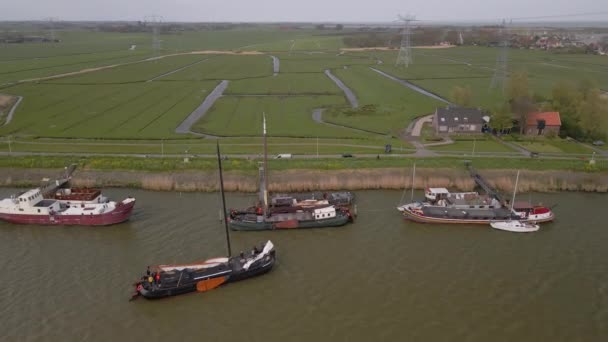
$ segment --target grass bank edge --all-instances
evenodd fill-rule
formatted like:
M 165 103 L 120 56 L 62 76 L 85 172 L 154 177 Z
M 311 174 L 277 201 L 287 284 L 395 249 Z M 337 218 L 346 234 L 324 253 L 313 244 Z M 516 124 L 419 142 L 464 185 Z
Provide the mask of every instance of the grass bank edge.
M 571 159 L 496 158 L 476 157 L 464 158 L 463 157 L 447 157 L 407 158 L 382 157 L 378 160 L 373 158 L 318 159 L 269 160 L 269 171 L 290 170 L 337 170 L 360 169 L 409 168 L 415 164 L 420 169 L 430 169 L 441 168 L 465 170 L 465 160 L 471 160 L 474 166 L 479 169 L 486 169 L 505 170 L 510 169 L 533 170 L 561 170 L 594 173 L 608 173 L 608 160 L 598 160 L 592 168 L 587 160 Z M 1 156 L 0 161 L 0 175 L 3 168 L 33 169 L 51 169 L 60 170 L 71 163 L 77 163 L 79 168 L 83 170 L 118 170 L 140 172 L 172 172 L 206 170 L 211 171 L 217 170 L 217 161 L 212 158 L 189 158 L 186 163 L 183 158 L 144 158 L 122 157 L 89 157 L 49 156 Z M 230 159 L 223 162 L 224 169 L 228 171 L 239 171 L 245 173 L 257 173 L 260 159 Z

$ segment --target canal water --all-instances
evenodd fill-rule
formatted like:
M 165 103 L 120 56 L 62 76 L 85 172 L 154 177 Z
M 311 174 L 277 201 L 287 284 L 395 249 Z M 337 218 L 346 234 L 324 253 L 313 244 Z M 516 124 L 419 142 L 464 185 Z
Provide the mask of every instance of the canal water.
M 608 341 L 608 226 L 605 221 L 608 196 L 599 194 L 572 193 L 520 195 L 547 205 L 556 204 L 557 222 L 543 225 L 538 233 L 514 234 L 481 227 L 427 225 L 404 222 L 394 208 L 402 194 L 397 191 L 357 192 L 359 217 L 355 224 L 339 228 L 288 231 L 232 232 L 232 244 L 236 253 L 271 238 L 276 246 L 278 261 L 274 270 L 265 276 L 227 285 L 216 290 L 155 301 L 138 300 L 128 303 L 133 283 L 149 264 L 191 262 L 225 254 L 224 230 L 219 221 L 219 194 L 153 192 L 111 188 L 107 192 L 113 199 L 133 194 L 137 199 L 136 209 L 130 222 L 110 227 L 54 227 L 20 226 L 0 222 L 0 341 L 100 341 L 119 340 L 162 341 L 496 341 Z M 253 202 L 256 195 L 226 194 L 229 207 L 245 206 Z M 16 190 L 0 189 L 1 198 Z

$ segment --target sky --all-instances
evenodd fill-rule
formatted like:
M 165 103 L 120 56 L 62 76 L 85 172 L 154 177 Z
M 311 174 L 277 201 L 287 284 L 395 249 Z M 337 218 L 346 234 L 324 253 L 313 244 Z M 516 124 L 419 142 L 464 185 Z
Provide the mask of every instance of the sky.
M 491 21 L 503 18 L 517 18 L 586 13 L 601 13 L 597 15 L 558 18 L 565 20 L 608 21 L 608 0 L 462 0 L 458 1 L 438 0 L 376 0 L 372 1 L 354 0 L 164 0 L 21 0 L 15 1 L 3 0 L 0 21 L 23 20 L 42 20 L 51 17 L 61 20 L 142 20 L 147 15 L 161 15 L 164 21 L 216 22 L 225 21 L 254 22 L 304 21 L 309 22 L 389 22 L 395 19 L 398 13 L 416 15 L 417 19 L 432 21 Z

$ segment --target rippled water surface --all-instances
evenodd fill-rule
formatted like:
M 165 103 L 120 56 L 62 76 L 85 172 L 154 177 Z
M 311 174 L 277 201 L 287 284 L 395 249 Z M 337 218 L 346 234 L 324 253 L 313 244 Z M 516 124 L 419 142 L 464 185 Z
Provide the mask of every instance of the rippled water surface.
M 166 193 L 116 189 L 106 191 L 113 199 L 132 194 L 138 199 L 135 212 L 129 223 L 108 227 L 43 227 L 0 224 L 0 340 L 51 341 L 98 341 L 121 340 L 160 341 L 579 341 L 608 341 L 608 225 L 606 219 L 608 196 L 582 193 L 534 194 L 531 200 L 556 205 L 557 222 L 543 225 L 537 234 L 512 234 L 484 227 L 438 226 L 404 222 L 394 208 L 401 196 L 401 192 L 379 191 L 357 192 L 359 217 L 355 224 L 340 228 L 273 232 L 232 232 L 233 250 L 240 251 L 270 238 L 276 245 L 278 261 L 274 270 L 265 276 L 227 285 L 209 293 L 193 294 L 157 301 L 140 300 L 128 302 L 133 282 L 149 264 L 198 261 L 225 254 L 224 232 L 219 220 L 219 194 Z M 227 194 L 227 202 L 233 207 L 248 205 L 255 199 L 255 195 Z M 0 189 L 1 198 L 11 194 L 15 189 Z

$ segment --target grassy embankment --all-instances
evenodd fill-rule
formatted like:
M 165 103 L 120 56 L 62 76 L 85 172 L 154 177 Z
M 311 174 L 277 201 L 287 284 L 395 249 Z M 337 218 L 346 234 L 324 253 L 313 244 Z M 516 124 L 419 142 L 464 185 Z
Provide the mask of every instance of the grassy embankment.
M 557 153 L 580 154 L 590 154 L 594 151 L 586 146 L 575 141 L 566 139 L 541 137 L 515 136 L 504 136 L 503 139 L 514 143 L 521 146 L 529 151 L 541 153 Z
M 474 185 L 465 168 L 461 158 L 394 159 L 384 158 L 380 160 L 371 159 L 347 160 L 338 159 L 300 160 L 269 160 L 271 180 L 270 189 L 274 191 L 297 191 L 343 189 L 401 189 L 411 186 L 411 168 L 415 161 L 417 169 L 416 187 L 437 186 L 471 190 Z M 71 162 L 78 162 L 80 167 L 74 179 L 74 186 L 128 186 L 154 190 L 199 191 L 217 191 L 217 165 L 214 159 L 195 158 L 186 164 L 181 159 L 87 158 L 62 158 L 18 157 L 0 159 L 0 167 L 3 171 L 0 183 L 6 186 L 36 186 L 41 178 L 51 176 Z M 584 172 L 586 163 L 582 161 L 559 160 L 511 159 L 507 162 L 503 159 L 475 158 L 474 165 L 482 171 L 495 186 L 502 190 L 512 189 L 515 169 L 525 169 L 520 180 L 520 191 L 547 191 L 570 190 L 607 192 L 608 188 L 608 161 L 599 161 L 596 172 Z M 226 171 L 226 188 L 230 191 L 255 191 L 257 187 L 257 169 L 259 160 L 228 160 L 223 163 Z
M 513 149 L 500 143 L 485 135 L 478 135 L 474 136 L 453 136 L 449 137 L 455 142 L 451 144 L 432 146 L 428 147 L 429 149 L 439 151 L 453 151 L 470 153 L 479 152 L 515 152 Z

